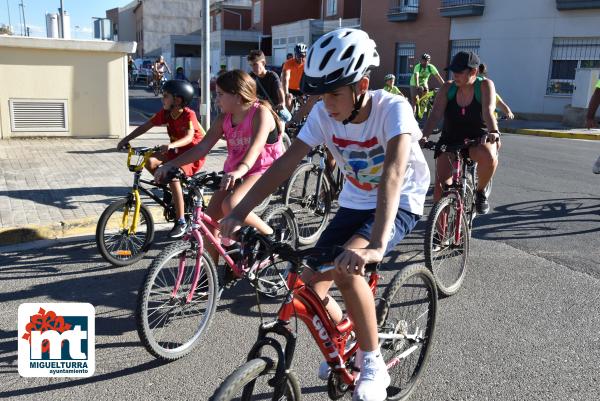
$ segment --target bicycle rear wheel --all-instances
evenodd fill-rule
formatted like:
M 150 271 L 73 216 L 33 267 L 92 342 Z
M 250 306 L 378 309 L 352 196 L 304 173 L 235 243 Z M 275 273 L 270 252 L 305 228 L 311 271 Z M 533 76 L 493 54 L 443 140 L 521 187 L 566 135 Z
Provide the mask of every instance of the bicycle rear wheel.
M 192 284 L 197 253 L 197 249 L 193 249 L 189 241 L 180 241 L 169 245 L 160 253 L 150 266 L 138 296 L 138 303 L 136 316 L 138 334 L 147 351 L 157 358 L 170 361 L 178 359 L 187 354 L 197 346 L 202 335 L 209 327 L 216 310 L 219 290 L 217 274 L 213 261 L 205 250 L 201 256 L 201 269 L 197 285 L 190 303 L 186 299 Z M 177 293 L 173 294 L 178 274 L 183 275 Z
M 321 180 L 321 188 L 317 198 L 318 173 L 319 168 L 312 163 L 308 162 L 298 166 L 289 181 L 285 191 L 284 200 L 285 205 L 290 207 L 296 218 L 298 229 L 298 242 L 302 245 L 309 245 L 317 240 L 327 224 L 332 205 L 332 191 L 328 181 L 323 173 Z
M 434 206 L 429 215 L 425 238 L 425 263 L 435 277 L 439 292 L 445 296 L 450 296 L 458 292 L 466 275 L 469 246 L 469 236 L 468 221 L 464 213 L 459 217 L 455 198 L 446 196 L 439 200 Z M 456 241 L 455 234 L 460 219 L 460 240 Z
M 275 365 L 274 361 L 269 358 L 264 357 L 250 360 L 238 368 L 230 375 L 225 380 L 208 401 L 240 401 L 269 400 L 273 399 L 274 393 L 274 384 Z M 283 401 L 293 401 L 300 400 L 301 395 L 300 386 L 294 372 L 290 371 L 286 373 L 283 395 L 282 393 L 277 399 Z
M 136 230 L 133 234 L 129 232 L 133 222 L 134 210 L 134 202 L 128 197 L 116 201 L 107 207 L 100 217 L 96 229 L 95 239 L 100 253 L 105 260 L 116 266 L 126 266 L 134 263 L 140 260 L 144 255 L 153 241 L 154 233 L 154 224 L 152 216 L 148 208 L 142 203 Z
M 387 390 L 388 395 L 387 400 L 406 400 L 417 385 L 427 365 L 432 346 L 437 308 L 437 293 L 435 280 L 428 270 L 420 266 L 411 266 L 403 269 L 396 274 L 386 289 L 383 295 L 383 302 L 379 303 L 377 310 L 377 316 L 380 335 L 399 335 L 395 338 L 380 338 L 380 347 L 382 355 L 388 367 L 388 372 L 391 378 L 391 383 Z

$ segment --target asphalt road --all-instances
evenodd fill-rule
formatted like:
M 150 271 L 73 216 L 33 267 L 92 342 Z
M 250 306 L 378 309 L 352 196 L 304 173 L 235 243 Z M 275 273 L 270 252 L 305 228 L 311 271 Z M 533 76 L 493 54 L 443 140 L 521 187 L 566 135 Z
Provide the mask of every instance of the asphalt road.
M 462 289 L 457 295 L 440 301 L 433 352 L 422 382 L 410 400 L 598 400 L 600 366 L 600 177 L 591 174 L 591 165 L 600 153 L 600 144 L 594 142 L 505 135 L 501 158 L 501 166 L 495 179 L 490 214 L 476 219 L 471 246 L 470 269 Z M 138 287 L 151 260 L 166 243 L 163 234 L 145 259 L 132 267 L 112 268 L 98 256 L 93 240 L 85 239 L 44 249 L 3 252 L 0 259 L 0 399 L 29 400 L 125 399 L 130 400 L 207 400 L 219 383 L 243 361 L 255 338 L 259 321 L 254 296 L 248 285 L 243 282 L 224 294 L 211 328 L 201 344 L 193 353 L 171 364 L 157 363 L 141 346 L 135 328 L 134 312 Z M 88 379 L 24 379 L 17 374 L 17 309 L 20 303 L 36 301 L 69 302 L 89 302 L 96 306 L 96 374 Z M 321 356 L 301 325 L 294 369 L 301 380 L 303 400 L 325 400 L 325 386 L 315 377 Z M 422 262 L 424 226 L 423 221 L 392 255 L 382 274 L 387 281 L 397 269 L 409 264 Z M 270 303 L 265 309 L 272 311 L 276 306 Z

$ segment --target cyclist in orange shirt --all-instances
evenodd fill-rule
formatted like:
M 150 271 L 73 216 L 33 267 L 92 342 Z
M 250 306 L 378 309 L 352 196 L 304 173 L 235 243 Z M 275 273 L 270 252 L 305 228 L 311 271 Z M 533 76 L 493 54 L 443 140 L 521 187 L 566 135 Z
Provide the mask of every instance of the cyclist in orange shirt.
M 303 94 L 300 90 L 300 83 L 304 70 L 304 61 L 306 57 L 307 46 L 303 43 L 298 43 L 294 49 L 294 57 L 284 63 L 282 75 L 282 82 L 288 110 L 291 107 L 293 96 L 300 96 Z

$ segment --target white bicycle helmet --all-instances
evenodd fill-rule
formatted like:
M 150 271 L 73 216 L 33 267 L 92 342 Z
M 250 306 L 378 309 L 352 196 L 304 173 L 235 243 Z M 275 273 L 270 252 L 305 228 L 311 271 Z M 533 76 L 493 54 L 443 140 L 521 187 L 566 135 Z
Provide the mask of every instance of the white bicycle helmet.
M 302 43 L 299 43 L 295 45 L 294 50 L 294 54 L 297 56 L 295 57 L 299 57 L 306 54 L 308 48 L 306 44 Z
M 370 68 L 379 66 L 380 62 L 378 53 L 375 49 L 376 45 L 366 32 L 357 29 L 341 28 L 323 35 L 310 47 L 305 64 L 301 87 L 302 92 L 309 94 L 322 94 L 343 86 L 354 84 L 360 80 Z
M 375 43 L 363 30 L 347 28 L 341 28 L 323 35 L 311 46 L 308 52 L 301 83 L 301 91 L 306 94 L 317 95 L 329 92 L 341 87 L 356 84 L 371 68 L 379 66 L 380 62 Z M 350 117 L 344 121 L 344 125 L 353 120 L 361 107 L 364 95 L 355 100 L 355 107 Z

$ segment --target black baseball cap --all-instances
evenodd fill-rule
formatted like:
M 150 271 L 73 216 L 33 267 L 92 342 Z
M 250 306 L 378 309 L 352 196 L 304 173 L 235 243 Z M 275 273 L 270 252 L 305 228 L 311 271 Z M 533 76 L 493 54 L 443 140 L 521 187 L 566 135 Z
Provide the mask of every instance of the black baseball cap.
M 446 71 L 461 72 L 467 69 L 474 69 L 478 68 L 480 64 L 480 60 L 478 56 L 474 52 L 470 51 L 460 51 L 453 57 L 449 66 L 445 68 Z

